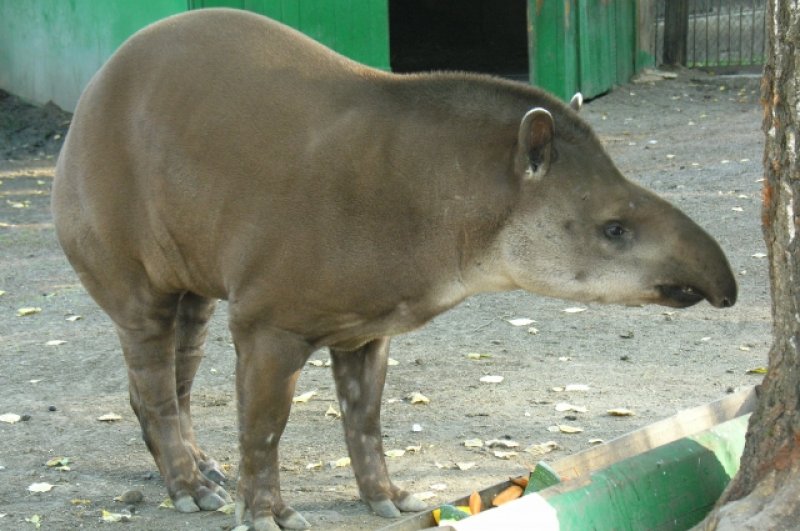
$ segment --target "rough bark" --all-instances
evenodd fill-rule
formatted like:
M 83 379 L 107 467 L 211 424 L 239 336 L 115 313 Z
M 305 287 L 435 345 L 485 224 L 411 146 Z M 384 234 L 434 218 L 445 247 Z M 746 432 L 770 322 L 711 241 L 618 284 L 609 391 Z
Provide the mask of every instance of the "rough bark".
M 800 236 L 797 203 L 800 199 L 800 168 L 797 157 L 800 101 L 800 7 L 797 0 L 770 0 L 768 6 L 768 54 L 762 84 L 764 111 L 763 127 L 766 137 L 764 157 L 763 230 L 768 249 L 772 295 L 773 343 L 770 351 L 768 372 L 759 390 L 759 403 L 750 421 L 740 469 L 712 513 L 699 527 L 706 529 L 800 529 L 800 384 Z

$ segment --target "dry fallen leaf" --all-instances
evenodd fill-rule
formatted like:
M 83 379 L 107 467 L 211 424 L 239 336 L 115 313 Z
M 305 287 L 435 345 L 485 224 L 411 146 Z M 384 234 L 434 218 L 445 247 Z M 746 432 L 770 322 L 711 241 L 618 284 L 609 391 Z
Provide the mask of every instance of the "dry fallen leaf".
M 227 515 L 231 515 L 235 513 L 235 503 L 228 503 L 217 509 L 216 512 L 219 512 Z
M 49 492 L 55 486 L 46 482 L 38 482 L 32 484 L 27 487 L 27 490 L 34 493 L 40 493 Z
M 632 416 L 636 414 L 632 410 L 624 408 L 614 408 L 607 410 L 607 413 L 612 416 Z
M 431 489 L 439 491 L 443 491 L 447 489 L 447 484 L 443 483 L 435 483 L 430 486 Z
M 75 498 L 70 500 L 70 504 L 76 506 L 87 505 L 91 505 L 92 501 L 88 499 L 83 499 Z
M 321 469 L 323 465 L 324 464 L 320 461 L 318 462 L 308 463 L 305 468 L 306 470 Z
M 753 254 L 752 257 L 757 258 L 763 258 L 767 256 L 767 254 L 765 253 L 759 252 Z
M 533 444 L 526 448 L 524 451 L 533 455 L 540 455 L 548 453 L 558 448 L 558 444 L 554 441 L 549 441 L 539 444 Z
M 390 366 L 398 366 L 400 362 L 392 358 L 388 358 L 387 365 Z
M 20 421 L 21 420 L 21 416 L 13 413 L 8 413 L 0 415 L 0 422 L 9 423 L 9 424 L 13 424 Z
M 474 447 L 478 448 L 483 447 L 484 444 L 482 440 L 477 438 L 473 438 L 475 439 L 469 439 L 465 440 L 463 444 L 464 444 L 465 447 Z
M 488 375 L 481 377 L 479 381 L 483 383 L 491 383 L 493 384 L 500 383 L 504 380 L 504 376 L 494 375 Z
M 40 529 L 42 520 L 41 515 L 35 514 L 30 517 L 26 517 L 25 520 L 27 522 L 33 524 L 36 529 Z M 2 515 L 5 516 L 5 514 Z
M 121 420 L 122 418 L 121 416 L 115 413 L 111 412 L 110 412 L 97 417 L 98 422 L 99 421 L 110 422 Z
M 462 471 L 466 471 L 474 467 L 477 464 L 474 462 L 457 462 L 455 463 L 457 468 Z
M 584 312 L 588 309 L 584 307 L 570 307 L 563 310 L 561 311 L 564 313 L 572 314 Z
M 71 461 L 68 457 L 58 456 L 60 457 L 54 457 L 48 460 L 45 464 L 49 467 L 64 467 L 68 465 Z
M 518 453 L 514 451 L 513 451 L 494 450 L 496 451 L 493 451 L 494 456 L 498 458 L 507 460 L 518 455 Z
M 514 326 L 526 326 L 536 322 L 537 321 L 527 318 L 517 318 L 513 319 L 507 320 L 507 322 Z
M 580 392 L 589 391 L 590 387 L 588 385 L 584 384 L 569 384 L 565 386 L 564 390 L 567 392 Z
M 40 313 L 43 309 L 36 307 L 22 307 L 24 308 L 19 308 L 17 311 L 17 315 L 21 317 L 24 316 L 28 316 Z
M 564 402 L 560 402 L 555 405 L 555 410 L 558 412 L 564 412 L 571 411 L 575 412 L 584 413 L 588 411 L 588 408 L 571 404 Z
M 580 433 L 584 431 L 583 428 L 573 426 L 565 425 L 556 425 L 548 427 L 548 431 L 553 432 L 559 432 L 569 434 Z
M 317 390 L 312 390 L 295 397 L 292 399 L 293 403 L 304 403 L 308 402 L 311 398 L 317 394 Z
M 50 340 L 45 343 L 46 346 L 59 346 L 67 343 L 63 340 Z
M 591 445 L 595 445 L 602 444 L 605 442 L 603 439 L 598 438 L 594 438 L 592 439 L 591 439 L 587 442 Z
M 65 320 L 69 322 L 75 322 L 82 319 L 82 316 L 78 315 L 72 315 L 65 318 Z
M 342 414 L 331 405 L 330 404 L 325 414 L 326 417 L 330 417 L 336 419 L 337 419 L 341 418 Z
M 416 453 L 420 452 L 422 448 L 422 445 L 410 445 L 405 448 L 406 452 Z
M 759 367 L 751 369 L 750 369 L 746 371 L 746 374 L 766 374 L 767 372 L 767 368 L 763 367 Z
M 130 513 L 126 512 L 117 513 L 106 511 L 108 510 L 103 509 L 101 515 L 102 521 L 110 523 L 127 522 L 131 521 L 133 517 Z
M 341 468 L 350 466 L 351 462 L 351 461 L 349 457 L 344 457 L 337 460 L 329 462 L 329 467 L 332 468 Z
M 157 507 L 161 508 L 170 509 L 174 509 L 174 505 L 172 500 L 171 498 L 167 498 Z
M 414 432 L 421 432 L 423 431 L 423 427 L 420 424 L 416 423 L 412 425 L 411 431 Z
M 411 404 L 428 404 L 430 401 L 430 399 L 421 393 L 416 391 L 408 395 L 407 398 Z
M 469 359 L 474 360 L 478 360 L 493 357 L 489 354 L 488 354 L 472 352 L 473 353 L 469 353 L 465 356 Z
M 386 457 L 395 458 L 401 457 L 405 455 L 406 451 L 402 449 L 389 449 L 391 450 L 386 450 L 384 453 Z
M 322 360 L 312 360 L 308 361 L 308 363 L 309 365 L 317 367 L 324 367 L 326 362 Z

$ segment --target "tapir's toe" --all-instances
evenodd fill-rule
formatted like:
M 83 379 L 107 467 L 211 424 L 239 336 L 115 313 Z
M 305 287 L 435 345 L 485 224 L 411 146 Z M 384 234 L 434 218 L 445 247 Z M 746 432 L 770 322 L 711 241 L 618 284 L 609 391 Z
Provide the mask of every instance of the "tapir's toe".
M 272 517 L 261 517 L 256 519 L 253 523 L 253 531 L 281 531 L 281 529 Z
M 281 514 L 275 516 L 275 519 L 281 527 L 285 529 L 300 530 L 308 529 L 311 527 L 308 521 L 299 513 L 288 506 Z
M 402 515 L 399 510 L 392 501 L 388 499 L 377 501 L 366 501 L 374 513 L 385 518 L 396 518 Z
M 419 512 L 427 509 L 427 504 L 420 500 L 412 494 L 407 494 L 406 496 L 394 502 L 396 506 L 400 511 L 407 512 Z
M 217 462 L 212 459 L 209 460 L 198 462 L 198 467 L 203 475 L 208 479 L 219 485 L 223 484 L 226 480 L 225 476 L 222 472 Z
M 200 511 L 200 507 L 197 505 L 192 497 L 188 495 L 180 496 L 173 500 L 173 504 L 176 510 L 183 513 L 187 513 L 196 512 Z
M 203 510 L 210 511 L 214 511 L 227 504 L 226 503 L 225 498 L 221 497 L 221 496 L 214 492 L 209 492 L 198 500 L 197 505 Z

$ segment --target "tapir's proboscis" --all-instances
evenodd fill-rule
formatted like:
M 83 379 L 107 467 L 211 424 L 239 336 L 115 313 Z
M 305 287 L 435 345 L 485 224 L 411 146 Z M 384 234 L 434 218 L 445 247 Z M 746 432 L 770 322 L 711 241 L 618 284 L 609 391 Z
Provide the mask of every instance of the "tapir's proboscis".
M 488 76 L 459 73 L 393 74 L 363 66 L 272 20 L 250 13 L 224 9 L 195 11 L 165 19 L 133 35 L 94 76 L 81 97 L 57 164 L 52 206 L 59 241 L 85 288 L 115 323 L 128 369 L 130 401 L 172 500 L 179 511 L 215 510 L 230 500 L 219 465 L 197 445 L 190 415 L 190 393 L 216 300 L 228 300 L 229 324 L 236 350 L 236 383 L 241 461 L 236 496 L 236 519 L 260 530 L 307 528 L 308 522 L 281 499 L 277 446 L 287 420 L 299 372 L 315 349 L 329 348 L 347 446 L 362 499 L 379 515 L 391 518 L 425 505 L 389 480 L 383 454 L 380 413 L 390 337 L 413 329 L 476 293 L 516 289 L 576 301 L 685 307 L 706 299 L 717 308 L 734 305 L 738 289 L 724 253 L 711 237 L 675 207 L 623 177 L 577 111 L 582 101 L 578 94 L 568 106 L 534 87 Z

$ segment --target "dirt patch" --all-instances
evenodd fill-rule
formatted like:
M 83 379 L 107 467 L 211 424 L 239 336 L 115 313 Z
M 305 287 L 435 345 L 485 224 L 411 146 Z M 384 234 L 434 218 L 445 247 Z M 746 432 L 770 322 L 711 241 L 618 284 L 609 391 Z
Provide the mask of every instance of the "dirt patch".
M 740 300 L 733 309 L 718 311 L 705 304 L 679 312 L 659 307 L 628 308 L 588 305 L 580 314 L 562 311 L 576 304 L 540 298 L 519 292 L 475 297 L 416 332 L 395 339 L 383 407 L 384 442 L 387 449 L 421 448 L 388 461 L 395 481 L 414 492 L 433 492 L 432 505 L 522 473 L 541 458 L 522 451 L 510 459 L 499 459 L 489 449 L 464 447 L 465 439 L 511 438 L 524 447 L 554 439 L 560 448 L 545 458 L 551 461 L 588 447 L 590 438 L 611 439 L 683 409 L 708 402 L 761 379 L 745 371 L 765 364 L 770 340 L 770 302 L 765 249 L 760 230 L 762 131 L 756 79 L 721 79 L 694 72 L 681 72 L 678 79 L 621 87 L 587 105 L 583 115 L 594 126 L 624 173 L 674 202 L 715 236 L 727 253 L 740 285 Z M 82 289 L 55 241 L 48 205 L 53 165 L 69 116 L 53 107 L 33 108 L 0 93 L 0 291 L 0 395 L 0 414 L 15 413 L 28 420 L 0 425 L 0 529 L 34 528 L 26 519 L 40 518 L 44 529 L 108 528 L 100 519 L 102 509 L 118 512 L 130 506 L 136 518 L 125 529 L 228 529 L 233 517 L 220 514 L 182 514 L 158 506 L 167 495 L 128 405 L 126 374 L 111 323 Z M 298 393 L 317 389 L 311 402 L 295 405 L 281 447 L 283 497 L 319 529 L 364 530 L 386 525 L 361 505 L 351 470 L 327 465 L 347 454 L 338 421 L 324 414 L 336 401 L 330 369 L 308 366 L 298 383 Z M 206 359 L 196 381 L 193 408 L 200 440 L 235 479 L 238 461 L 234 391 L 234 357 L 223 304 L 213 323 Z M 558 413 L 553 406 L 561 400 L 588 407 L 587 413 Z M 141 491 L 145 500 L 134 505 L 113 500 L 131 489 Z M 582 434 L 551 433 L 547 427 L 562 423 L 583 427 Z M 412 405 L 403 398 L 417 390 L 431 399 L 428 405 Z M 566 393 L 551 390 L 569 383 L 588 384 L 589 391 Z M 618 407 L 633 409 L 635 417 L 610 417 L 605 411 Z M 48 459 L 67 456 L 69 471 L 46 466 Z M 47 493 L 30 493 L 27 487 L 44 481 L 56 486 Z M 519 316 L 537 321 L 517 328 L 506 321 Z M 483 375 L 503 375 L 502 384 L 480 383 Z M 122 419 L 104 423 L 96 418 L 112 411 Z M 17 316 L 19 308 L 41 308 L 31 315 Z M 328 355 L 320 351 L 312 359 L 325 360 Z M 488 355 L 470 360 L 469 352 Z M 463 471 L 456 464 L 474 463 Z

